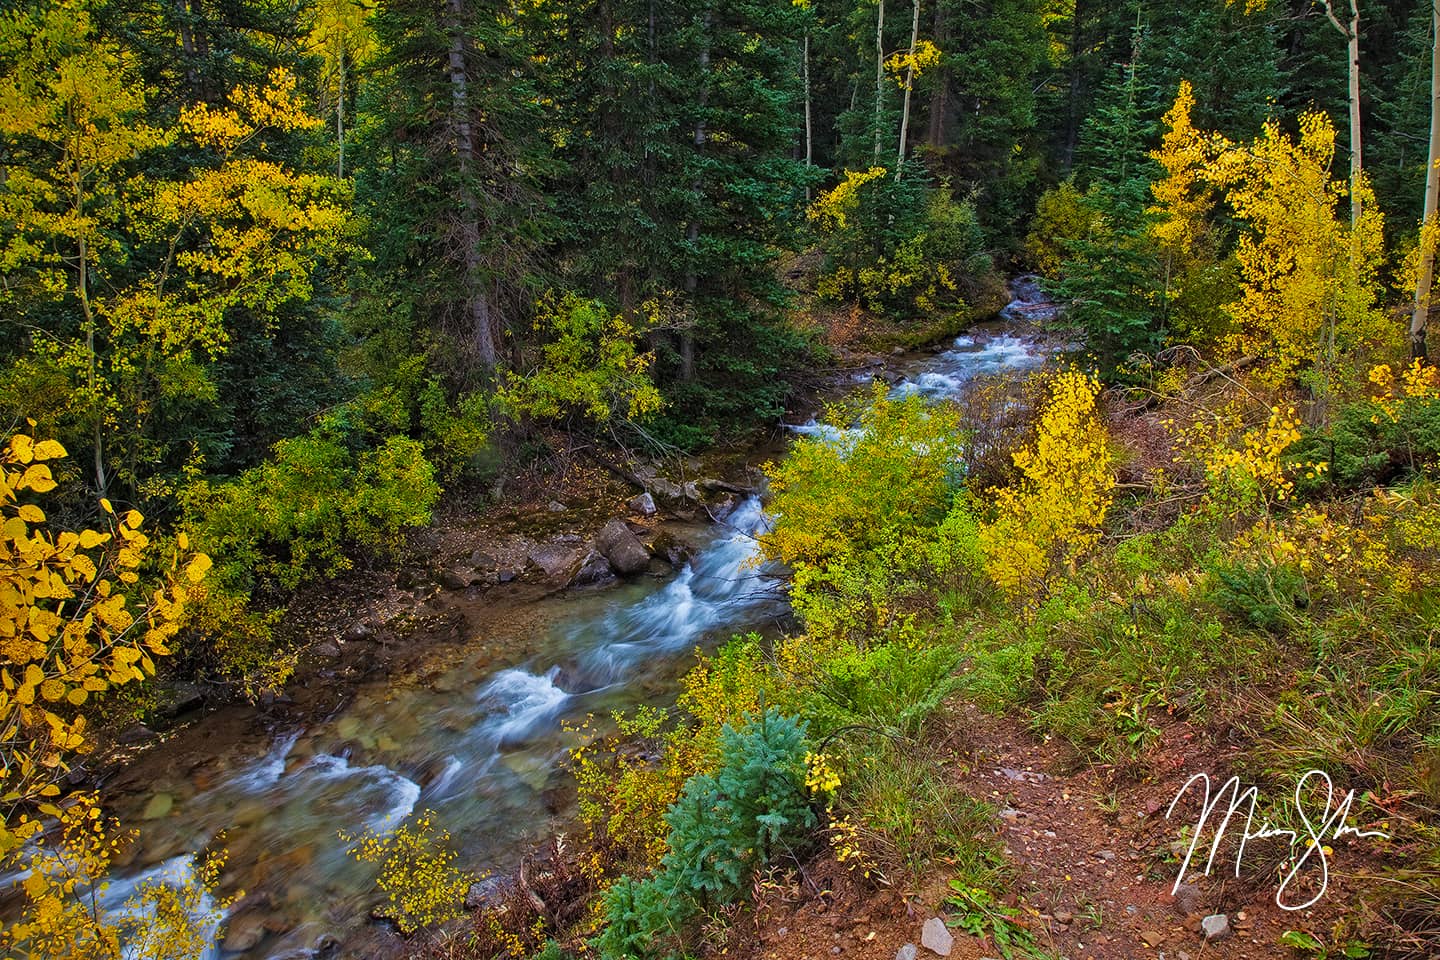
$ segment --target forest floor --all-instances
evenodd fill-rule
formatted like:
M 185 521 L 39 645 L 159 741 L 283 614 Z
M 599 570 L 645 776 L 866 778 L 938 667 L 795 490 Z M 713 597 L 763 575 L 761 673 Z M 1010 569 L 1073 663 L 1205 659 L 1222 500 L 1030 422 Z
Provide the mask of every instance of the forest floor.
M 1195 772 L 1224 770 L 1239 748 L 1216 742 L 1181 721 L 1167 727 L 1149 755 L 1145 775 L 1137 779 L 1103 767 L 1076 767 L 1069 751 L 1054 741 L 1040 740 L 1016 720 L 989 715 L 966 703 L 951 703 L 936 721 L 945 771 L 971 796 L 985 799 L 998 808 L 997 837 L 1014 872 L 1002 905 L 1012 942 L 1033 941 L 1029 949 L 1001 950 L 993 939 L 963 933 L 964 913 L 946 903 L 951 875 L 941 869 L 907 891 L 873 884 L 824 855 L 798 883 L 766 889 L 751 916 L 737 923 L 726 954 L 748 960 L 818 960 L 838 956 L 869 960 L 892 960 L 907 943 L 917 946 L 920 960 L 938 955 L 921 945 L 924 921 L 937 916 L 950 920 L 954 943 L 949 956 L 962 960 L 1008 957 L 1258 960 L 1290 954 L 1277 943 L 1286 930 L 1310 930 L 1323 940 L 1342 914 L 1354 908 L 1354 885 L 1373 857 L 1361 841 L 1336 841 L 1327 893 L 1309 910 L 1290 912 L 1276 906 L 1276 874 L 1262 874 L 1254 843 L 1248 848 L 1241 880 L 1234 879 L 1234 846 L 1227 841 L 1209 878 L 1197 878 L 1209 848 L 1197 848 L 1188 883 L 1171 895 L 1188 842 L 1180 839 L 1200 813 L 1195 790 L 1166 818 L 1172 800 Z M 1231 932 L 1208 942 L 1200 928 L 1202 918 L 1224 913 Z M 1293 895 L 1289 902 L 1308 900 L 1311 891 Z M 1243 809 L 1232 832 L 1243 829 Z

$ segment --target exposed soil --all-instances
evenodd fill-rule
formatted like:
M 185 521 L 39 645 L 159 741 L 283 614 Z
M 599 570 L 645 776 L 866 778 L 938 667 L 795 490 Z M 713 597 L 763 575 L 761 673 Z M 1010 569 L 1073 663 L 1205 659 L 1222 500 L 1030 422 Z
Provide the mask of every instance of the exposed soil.
M 1277 940 L 1286 930 L 1304 930 L 1327 938 L 1340 915 L 1354 912 L 1360 874 L 1371 872 L 1387 854 L 1376 840 L 1334 840 L 1328 892 L 1312 909 L 1287 913 L 1276 905 L 1275 847 L 1254 841 L 1247 847 L 1241 881 L 1233 877 L 1234 843 L 1226 842 L 1210 878 L 1197 877 L 1209 847 L 1197 848 L 1197 861 L 1178 898 L 1171 894 L 1185 849 L 1180 830 L 1199 816 L 1199 799 L 1182 801 L 1169 821 L 1165 810 L 1191 775 L 1205 770 L 1222 783 L 1238 747 L 1219 743 L 1182 722 L 1169 726 L 1147 758 L 1147 778 L 1129 782 L 1105 768 L 1080 767 L 1060 744 L 1038 740 L 1015 721 L 990 716 L 967 704 L 954 706 L 944 720 L 958 745 L 944 766 L 970 795 L 987 799 L 1000 810 L 997 833 L 1017 876 L 1005 898 L 1046 956 L 1239 960 L 1288 956 Z M 728 954 L 756 960 L 802 960 L 840 956 L 869 960 L 893 960 L 903 944 L 916 944 L 920 958 L 937 956 L 920 945 L 923 922 L 944 912 L 949 874 L 937 873 L 908 896 L 893 888 L 874 889 L 825 857 L 797 885 L 764 891 L 753 918 L 741 919 Z M 951 957 L 968 960 L 1001 956 L 995 943 L 955 930 Z M 1232 933 L 1208 942 L 1199 930 L 1202 917 L 1225 913 Z M 1287 891 L 1288 902 L 1304 902 L 1315 891 L 1313 870 L 1305 873 L 1310 885 Z

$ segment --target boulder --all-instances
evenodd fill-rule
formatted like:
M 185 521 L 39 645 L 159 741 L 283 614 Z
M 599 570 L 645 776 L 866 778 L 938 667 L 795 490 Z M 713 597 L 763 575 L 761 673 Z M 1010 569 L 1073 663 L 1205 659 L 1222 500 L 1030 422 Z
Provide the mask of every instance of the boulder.
M 472 576 L 459 570 L 450 568 L 443 568 L 436 572 L 435 580 L 447 590 L 458 591 L 468 588 L 472 583 Z
M 570 582 L 570 586 L 586 586 L 601 583 L 614 578 L 614 573 L 607 558 L 597 551 L 591 550 L 583 558 L 579 567 Z
M 627 506 L 632 513 L 647 517 L 655 515 L 657 511 L 655 500 L 651 493 L 647 491 L 640 494 L 627 501 Z
M 611 519 L 596 537 L 596 548 L 607 560 L 614 571 L 623 576 L 632 575 L 646 570 L 649 566 L 650 554 L 624 523 L 618 519 Z
M 652 494 L 652 499 L 661 504 L 674 503 L 684 500 L 684 492 L 681 486 L 663 477 L 655 477 L 646 480 L 646 492 Z
M 342 633 L 342 640 L 346 642 L 357 642 L 371 639 L 374 634 L 374 627 L 368 622 L 361 620 L 354 623 Z
M 258 945 L 267 932 L 263 914 L 257 910 L 250 910 L 231 917 L 227 924 L 225 937 L 222 943 L 222 949 L 228 953 L 249 951 Z
M 581 558 L 581 549 L 575 545 L 562 543 L 548 543 L 538 545 L 527 551 L 527 560 L 542 569 L 548 578 L 557 578 L 567 575 L 577 566 Z
M 498 877 L 490 876 L 473 883 L 468 888 L 465 896 L 464 905 L 465 909 L 475 911 L 488 906 L 498 906 L 503 891 L 504 881 Z

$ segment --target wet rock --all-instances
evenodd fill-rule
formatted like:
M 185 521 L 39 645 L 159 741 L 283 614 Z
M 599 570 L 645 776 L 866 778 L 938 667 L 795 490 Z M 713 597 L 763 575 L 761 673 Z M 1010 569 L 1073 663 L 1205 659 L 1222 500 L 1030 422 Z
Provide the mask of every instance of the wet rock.
M 120 745 L 136 745 L 147 742 L 156 736 L 155 732 L 143 724 L 137 723 L 126 728 L 117 735 L 116 740 Z
M 1231 929 L 1227 914 L 1213 914 L 1203 918 L 1201 922 L 1201 933 L 1208 942 L 1222 939 L 1231 933 Z
M 640 494 L 627 501 L 627 507 L 633 513 L 648 517 L 652 516 L 658 511 L 653 495 L 648 491 Z
M 527 560 L 544 571 L 547 578 L 558 578 L 566 575 L 580 563 L 581 551 L 578 547 L 569 544 L 557 543 L 550 543 L 536 546 L 527 551 Z
M 663 532 L 654 539 L 651 549 L 656 556 L 662 558 L 673 567 L 680 568 L 692 558 L 694 552 L 688 545 L 674 538 L 671 534 Z
M 894 960 L 915 960 L 917 953 L 917 948 L 915 944 L 911 943 L 906 943 L 898 949 Z
M 374 635 L 374 627 L 369 622 L 362 620 L 354 623 L 344 631 L 341 639 L 346 642 L 359 642 L 372 639 Z
M 596 549 L 605 556 L 613 570 L 622 576 L 635 574 L 645 570 L 649 566 L 650 554 L 623 522 L 618 519 L 611 519 L 596 537 Z
M 168 816 L 174 805 L 174 796 L 167 793 L 156 793 L 147 803 L 141 815 L 141 819 L 147 821 L 158 820 Z
M 949 955 L 953 946 L 954 938 L 941 918 L 933 917 L 926 921 L 922 928 L 921 945 L 932 952 L 943 957 Z
M 464 901 L 465 910 L 475 911 L 485 907 L 498 905 L 504 882 L 501 878 L 491 876 L 471 884 L 467 890 Z
M 575 586 L 586 586 L 604 582 L 615 578 L 609 562 L 604 555 L 591 549 L 582 560 L 579 567 L 571 580 L 570 585 Z
M 237 914 L 231 917 L 227 924 L 226 934 L 222 944 L 222 950 L 228 953 L 249 951 L 258 945 L 267 933 L 264 916 L 258 911 L 253 910 Z
M 463 590 L 469 587 L 473 581 L 472 576 L 455 569 L 443 568 L 437 572 L 435 579 L 438 583 L 447 590 L 456 591 Z

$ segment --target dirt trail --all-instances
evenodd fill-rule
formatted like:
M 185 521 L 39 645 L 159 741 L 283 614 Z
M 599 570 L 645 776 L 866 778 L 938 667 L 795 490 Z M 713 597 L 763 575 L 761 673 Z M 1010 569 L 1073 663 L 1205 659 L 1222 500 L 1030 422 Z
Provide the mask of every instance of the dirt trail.
M 1166 807 L 1193 773 L 1205 771 L 1224 780 L 1231 749 L 1219 748 L 1184 723 L 1171 724 L 1145 758 L 1149 778 L 1112 787 L 1106 768 L 1078 767 L 1060 744 L 1038 740 L 1016 721 L 989 716 L 969 705 L 954 707 L 944 721 L 959 746 L 946 766 L 968 794 L 988 800 L 1000 811 L 996 832 L 1018 877 L 1004 900 L 1020 913 L 1042 956 L 1072 958 L 1158 958 L 1162 960 L 1259 960 L 1292 955 L 1277 940 L 1288 929 L 1326 933 L 1354 901 L 1345 871 L 1354 869 L 1364 852 L 1337 840 L 1328 892 L 1312 911 L 1286 912 L 1275 905 L 1275 884 L 1263 870 L 1265 850 L 1248 847 L 1243 881 L 1233 878 L 1233 852 L 1224 869 L 1218 856 L 1214 876 L 1181 888 L 1179 898 L 1170 895 L 1185 847 L 1179 845 L 1182 828 L 1198 816 L 1198 803 L 1181 804 L 1171 821 L 1165 818 Z M 767 960 L 838 957 L 891 960 L 905 943 L 916 944 L 919 960 L 937 956 L 920 945 L 923 922 L 943 909 L 949 875 L 940 872 L 909 898 L 892 889 L 872 890 L 824 857 L 802 883 L 785 890 L 768 890 L 760 899 L 753 925 L 743 920 L 729 954 Z M 950 956 L 961 960 L 1001 957 L 994 942 L 952 930 L 955 940 Z M 1208 943 L 1199 928 L 1202 917 L 1224 912 L 1232 932 Z

